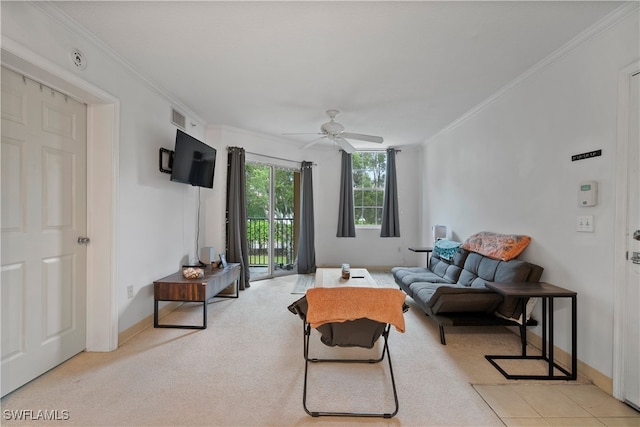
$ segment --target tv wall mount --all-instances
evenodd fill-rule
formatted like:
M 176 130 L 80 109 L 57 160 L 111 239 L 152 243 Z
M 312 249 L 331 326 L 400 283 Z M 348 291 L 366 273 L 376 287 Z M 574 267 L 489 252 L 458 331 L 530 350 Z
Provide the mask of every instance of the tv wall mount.
M 159 168 L 160 172 L 170 174 L 172 173 L 173 161 L 174 155 L 174 151 L 163 148 L 159 148 Z

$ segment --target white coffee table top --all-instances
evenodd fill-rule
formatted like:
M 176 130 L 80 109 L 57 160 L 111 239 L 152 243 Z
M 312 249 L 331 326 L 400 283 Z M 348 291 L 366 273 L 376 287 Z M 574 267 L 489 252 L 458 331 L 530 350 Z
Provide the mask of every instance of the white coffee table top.
M 331 287 L 340 287 L 344 286 L 355 287 L 381 287 L 371 276 L 367 269 L 361 268 L 350 268 L 350 279 L 342 279 L 342 272 L 341 268 L 318 268 L 316 271 L 314 287 L 322 287 L 326 288 Z

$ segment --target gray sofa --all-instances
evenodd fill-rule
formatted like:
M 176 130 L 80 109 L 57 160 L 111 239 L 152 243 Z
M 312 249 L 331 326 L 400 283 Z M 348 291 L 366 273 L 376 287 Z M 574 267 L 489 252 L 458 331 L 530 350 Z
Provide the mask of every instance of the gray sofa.
M 524 324 L 519 323 L 522 309 L 516 298 L 506 298 L 484 286 L 486 282 L 538 282 L 544 269 L 537 265 L 515 259 L 504 261 L 494 259 L 460 248 L 450 260 L 443 259 L 436 252 L 432 255 L 428 267 L 395 267 L 391 270 L 395 281 L 402 290 L 409 295 L 424 312 L 436 321 L 439 327 L 441 343 L 446 344 L 443 326 L 498 325 L 517 325 L 524 329 Z M 529 326 L 536 321 L 530 321 Z

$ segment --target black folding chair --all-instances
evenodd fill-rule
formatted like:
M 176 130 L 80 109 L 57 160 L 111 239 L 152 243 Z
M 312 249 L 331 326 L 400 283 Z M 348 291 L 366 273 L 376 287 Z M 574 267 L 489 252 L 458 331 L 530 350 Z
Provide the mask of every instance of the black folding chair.
M 305 372 L 303 394 L 303 406 L 305 411 L 313 417 L 326 416 L 365 417 L 374 417 L 391 418 L 397 414 L 399 407 L 397 392 L 388 343 L 389 332 L 392 325 L 364 318 L 342 322 L 335 322 L 323 324 L 315 328 L 321 335 L 320 341 L 328 346 L 373 348 L 380 336 L 384 337 L 384 342 L 380 356 L 373 359 L 338 359 L 309 357 L 309 346 L 312 326 L 306 321 L 307 305 L 306 295 L 288 306 L 288 310 L 297 315 L 303 320 L 303 353 L 305 361 Z M 349 412 L 309 410 L 307 406 L 308 370 L 310 363 L 365 363 L 372 364 L 381 362 L 386 356 L 387 356 L 395 406 L 393 412 Z M 408 306 L 403 303 L 403 312 L 408 311 Z

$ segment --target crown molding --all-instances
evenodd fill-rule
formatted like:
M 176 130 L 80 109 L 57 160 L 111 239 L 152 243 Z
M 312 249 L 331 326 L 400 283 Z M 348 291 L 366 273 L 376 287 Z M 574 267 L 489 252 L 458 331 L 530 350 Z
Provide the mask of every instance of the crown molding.
M 136 77 L 148 87 L 168 100 L 173 106 L 189 115 L 192 119 L 198 122 L 201 126 L 206 127 L 206 121 L 182 102 L 150 78 L 138 70 L 122 56 L 75 20 L 64 13 L 55 5 L 55 1 L 50 0 L 42 2 L 29 2 L 34 6 L 50 18 L 59 24 L 67 31 L 90 44 Z

